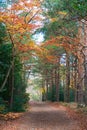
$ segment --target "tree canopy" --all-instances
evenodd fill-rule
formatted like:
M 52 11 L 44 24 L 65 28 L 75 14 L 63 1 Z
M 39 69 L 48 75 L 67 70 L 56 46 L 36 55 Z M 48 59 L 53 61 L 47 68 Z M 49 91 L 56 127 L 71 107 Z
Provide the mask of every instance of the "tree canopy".
M 40 91 L 42 90 L 42 100 L 44 101 L 48 100 L 55 101 L 63 101 L 67 102 L 74 101 L 79 104 L 83 104 L 83 103 L 87 105 L 87 63 L 86 65 L 87 59 L 87 26 L 86 28 L 87 20 L 87 4 L 86 0 L 29 0 L 31 1 L 23 0 L 18 0 L 13 2 L 5 4 L 7 5 L 0 8 L 0 55 L 0 101 L 2 102 L 0 106 L 4 108 L 1 112 L 12 111 L 24 111 L 26 107 L 29 97 L 26 91 L 28 80 L 31 72 L 38 75 L 40 79 L 38 79 L 40 84 L 39 85 Z M 42 34 L 44 38 L 43 42 L 38 44 L 34 37 L 37 33 L 37 38 Z M 38 82 L 35 82 L 36 85 Z

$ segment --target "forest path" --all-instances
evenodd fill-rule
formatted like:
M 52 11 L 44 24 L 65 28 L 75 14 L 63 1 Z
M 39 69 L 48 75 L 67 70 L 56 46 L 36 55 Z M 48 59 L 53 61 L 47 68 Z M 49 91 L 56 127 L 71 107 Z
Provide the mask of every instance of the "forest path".
M 27 111 L 23 116 L 18 119 L 12 121 L 8 121 L 3 124 L 4 126 L 4 127 L 0 129 L 1 130 L 79 130 L 79 127 L 76 120 L 70 119 L 67 112 L 66 108 L 60 105 L 57 108 L 48 103 L 45 103 L 40 102 L 36 103 L 31 103 L 31 108 L 28 113 Z

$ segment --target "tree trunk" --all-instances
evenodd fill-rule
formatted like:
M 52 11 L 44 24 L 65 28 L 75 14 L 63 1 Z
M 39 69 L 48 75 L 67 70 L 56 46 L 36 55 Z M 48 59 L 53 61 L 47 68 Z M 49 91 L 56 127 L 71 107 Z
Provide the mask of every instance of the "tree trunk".
M 85 92 L 85 103 L 87 106 L 87 62 L 86 60 L 84 64 L 86 65 L 84 65 L 85 71 L 84 80 Z
M 48 85 L 49 82 L 48 71 L 49 70 L 46 70 L 46 100 L 48 100 L 49 87 L 49 83 Z
M 78 97 L 77 84 L 77 58 L 75 58 L 75 62 L 74 65 L 75 63 L 74 70 L 74 82 L 75 94 L 75 102 L 78 102 Z
M 70 88 L 69 90 L 70 82 L 70 62 L 69 55 L 70 54 L 66 53 L 66 80 L 65 93 L 65 102 L 69 102 L 70 94 Z
M 84 28 L 82 28 L 84 33 L 83 39 L 84 37 L 84 42 L 83 42 L 84 44 L 83 47 L 84 45 L 83 49 L 82 53 L 83 51 L 84 62 L 84 83 L 85 93 L 84 97 L 85 95 L 85 103 L 87 106 L 87 20 L 83 20 L 85 21 L 82 23 Z
M 59 95 L 60 83 L 60 73 L 59 75 L 60 71 L 60 58 L 59 61 L 55 70 L 55 79 L 56 91 L 56 101 L 59 101 Z
M 42 101 L 46 101 L 46 96 L 45 85 L 45 81 L 43 77 L 42 82 Z
M 12 81 L 11 88 L 11 92 L 10 105 L 10 110 L 14 109 L 13 108 L 13 102 L 14 90 L 14 62 L 15 50 L 13 45 L 12 52 L 12 57 L 13 61 L 12 70 Z
M 13 60 L 7 72 L 6 76 L 2 85 L 0 89 L 0 93 L 2 91 L 6 83 L 10 73 L 13 65 Z
M 82 69 L 84 69 L 82 64 L 81 63 L 80 61 L 78 64 L 78 77 L 77 90 L 77 100 L 78 104 L 83 104 L 83 88 L 84 84 L 83 80 L 84 76 L 84 70 Z

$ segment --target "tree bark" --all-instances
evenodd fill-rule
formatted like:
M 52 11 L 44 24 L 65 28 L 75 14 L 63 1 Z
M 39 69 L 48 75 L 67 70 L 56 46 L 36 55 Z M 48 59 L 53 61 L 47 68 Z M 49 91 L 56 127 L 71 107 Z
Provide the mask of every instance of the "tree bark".
M 79 101 L 78 100 L 77 98 L 78 98 L 77 85 L 77 58 L 75 58 L 74 65 L 75 65 L 74 68 L 74 83 L 75 95 L 75 102 Z
M 49 82 L 48 71 L 46 68 L 46 80 L 45 78 L 46 82 L 46 100 L 48 100 L 49 87 L 49 83 L 48 85 Z
M 13 60 L 7 72 L 6 76 L 2 85 L 0 88 L 0 93 L 2 91 L 5 86 L 6 83 L 8 79 L 10 73 L 13 65 Z
M 59 95 L 60 83 L 60 60 L 59 58 L 58 62 L 55 74 L 55 79 L 56 91 L 56 101 L 59 102 Z
M 85 92 L 85 103 L 87 106 L 87 61 L 85 59 L 84 67 L 85 71 L 84 80 Z
M 11 92 L 10 105 L 10 110 L 14 109 L 13 108 L 13 102 L 14 90 L 14 57 L 15 53 L 14 55 L 15 51 L 14 47 L 13 45 L 12 52 L 12 57 L 13 61 L 12 70 L 12 82 L 11 86 L 12 84 L 11 88 Z
M 66 80 L 65 93 L 65 102 L 69 102 L 70 94 L 70 90 L 69 85 L 70 87 L 70 62 L 69 55 L 70 54 L 66 53 Z

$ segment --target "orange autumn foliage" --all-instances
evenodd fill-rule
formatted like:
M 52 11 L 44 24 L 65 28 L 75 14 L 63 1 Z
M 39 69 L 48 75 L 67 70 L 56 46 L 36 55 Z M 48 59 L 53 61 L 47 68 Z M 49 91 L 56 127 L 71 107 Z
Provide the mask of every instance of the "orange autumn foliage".
M 79 39 L 77 38 L 73 38 L 66 36 L 60 36 L 52 38 L 41 45 L 43 46 L 41 47 L 46 47 L 50 46 L 51 47 L 52 46 L 65 48 L 63 49 L 65 50 L 72 53 L 76 56 L 77 56 L 77 51 L 79 43 Z M 52 50 L 52 48 L 49 49 Z
M 29 1 L 25 0 L 19 0 L 19 1 L 11 5 L 11 7 L 7 7 L 6 9 L 1 11 L 0 14 L 0 22 L 4 24 L 6 28 L 8 38 L 7 36 L 4 40 L 9 41 L 13 44 L 14 44 L 14 47 L 17 52 L 17 55 L 19 50 L 19 53 L 23 52 L 27 52 L 35 50 L 37 51 L 37 52 L 42 50 L 31 40 L 31 34 L 34 33 L 35 30 L 41 26 L 41 23 L 40 22 L 42 18 L 41 18 L 39 13 L 41 12 L 40 3 L 41 5 L 40 1 L 32 0 Z M 37 19 L 39 21 L 38 24 L 36 23 Z

